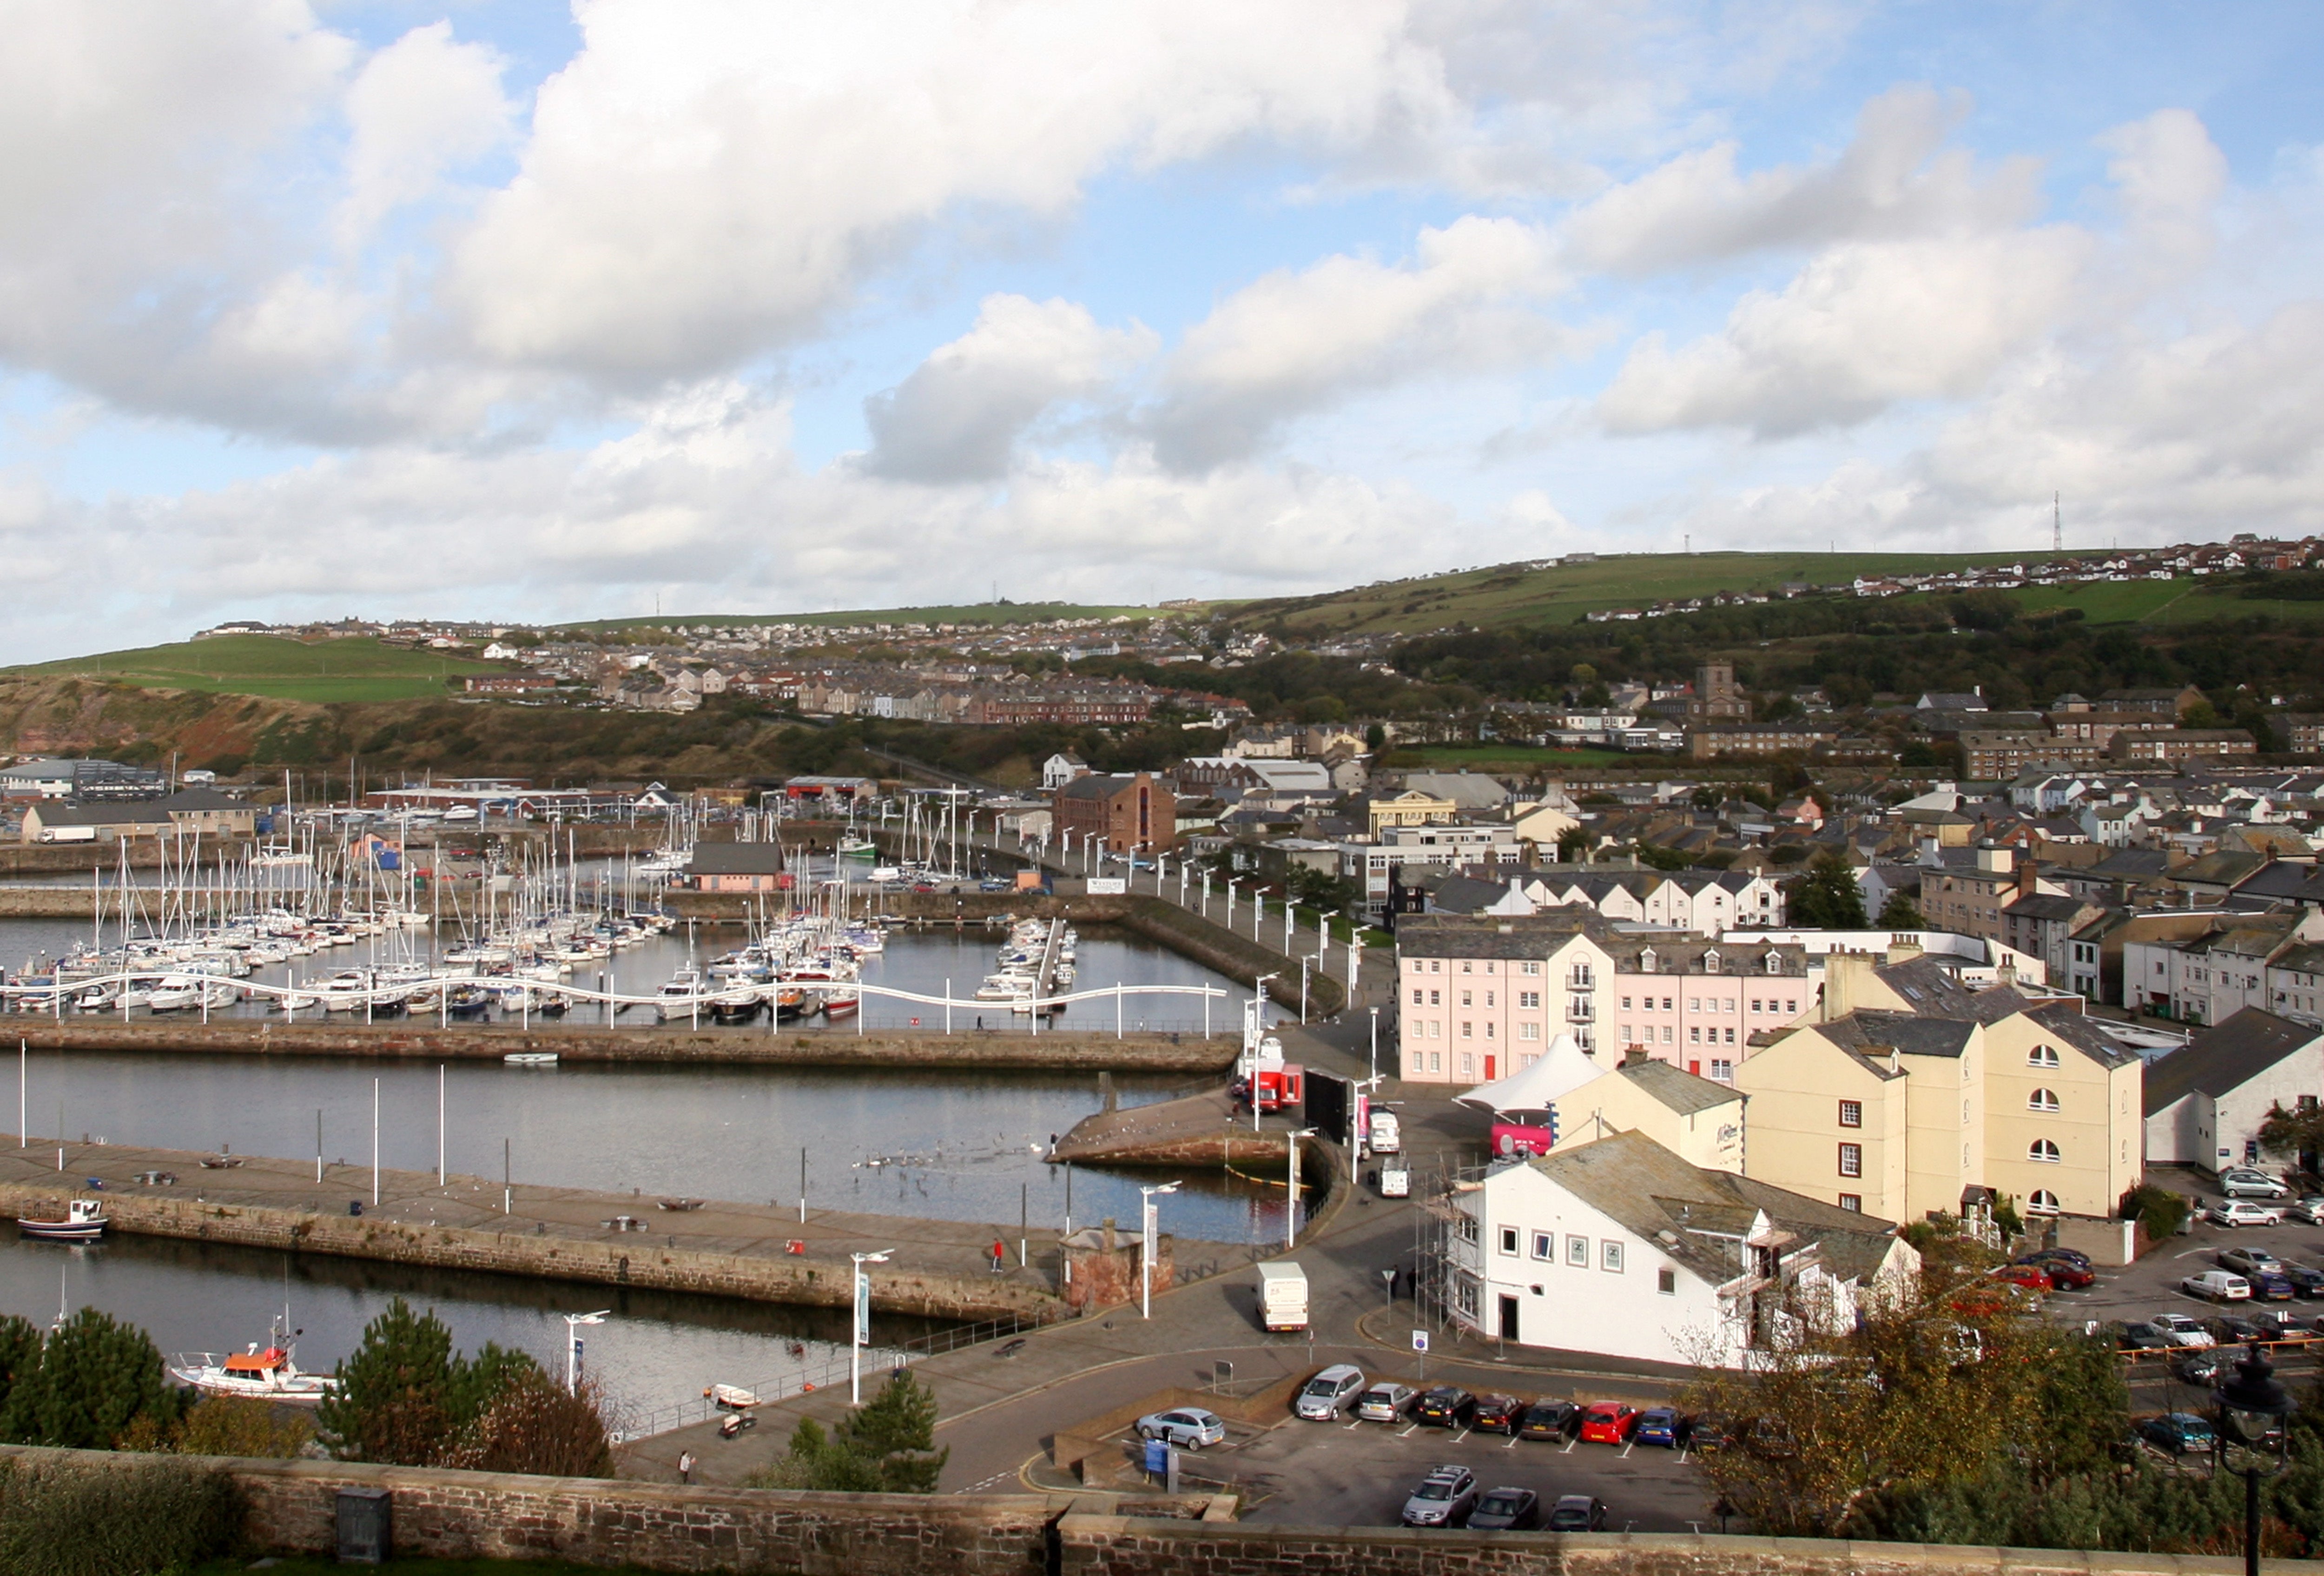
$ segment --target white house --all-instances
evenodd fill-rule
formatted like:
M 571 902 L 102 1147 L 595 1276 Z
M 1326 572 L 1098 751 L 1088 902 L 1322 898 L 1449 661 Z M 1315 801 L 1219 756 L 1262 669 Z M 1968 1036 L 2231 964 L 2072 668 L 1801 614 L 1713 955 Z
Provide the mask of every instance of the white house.
M 2145 1071 L 2144 1101 L 2146 1161 L 2153 1164 L 2186 1164 L 2209 1171 L 2260 1158 L 2256 1134 L 2271 1108 L 2279 1104 L 2288 1111 L 2312 1109 L 2324 1095 L 2324 1030 L 2247 1007 L 2218 1025 L 2196 1034 L 2188 1044 L 2150 1063 Z
M 1851 1328 L 1866 1298 L 1907 1295 L 1918 1276 L 1919 1258 L 1888 1223 L 1729 1173 L 1692 1166 L 1638 1130 L 1495 1166 L 1479 1186 L 1456 1195 L 1448 1267 L 1453 1317 L 1481 1335 L 1532 1347 L 1676 1366 L 1741 1367 L 1748 1352 L 1781 1343 L 1803 1318 L 1834 1332 Z
M 1069 753 L 1061 752 L 1051 755 L 1043 764 L 1041 783 L 1044 790 L 1053 792 L 1080 777 L 1088 775 L 1091 770 L 1085 761 Z

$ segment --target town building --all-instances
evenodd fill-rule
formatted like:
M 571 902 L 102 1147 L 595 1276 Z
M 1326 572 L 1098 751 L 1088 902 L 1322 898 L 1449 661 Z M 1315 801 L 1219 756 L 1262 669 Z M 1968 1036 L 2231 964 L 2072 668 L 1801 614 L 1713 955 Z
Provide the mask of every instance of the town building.
M 1557 1147 L 1564 1148 L 1630 1131 L 1641 1132 L 1692 1166 L 1738 1174 L 1744 1169 L 1746 1098 L 1731 1086 L 1693 1075 L 1667 1061 L 1631 1054 L 1614 1068 L 1556 1098 L 1553 1104 Z
M 1570 1035 L 1583 1052 L 1593 1055 L 1613 993 L 1612 931 L 1594 915 L 1563 914 L 1522 919 L 1479 919 L 1432 915 L 1406 916 L 1397 926 L 1399 1076 L 1409 1082 L 1470 1084 L 1492 1082 L 1528 1066 L 1559 1034 Z
M 697 891 L 761 893 L 777 891 L 788 885 L 781 844 L 770 843 L 696 843 L 685 872 L 689 887 Z
M 2227 1166 L 2261 1160 L 2259 1130 L 2272 1110 L 2312 1111 L 2324 1093 L 2324 1029 L 2247 1007 L 2152 1063 L 2147 1071 L 2144 1100 L 2145 1152 L 2148 1163 L 2187 1165 L 2215 1174 Z M 2298 1157 L 2302 1168 L 2313 1169 L 2316 1156 Z
M 21 825 L 21 842 L 27 843 L 88 842 L 113 843 L 130 838 L 169 836 L 176 826 L 171 813 L 153 801 L 81 804 L 43 800 L 26 808 Z
M 1109 852 L 1148 853 L 1175 847 L 1177 832 L 1176 797 L 1150 772 L 1130 774 L 1088 774 L 1068 782 L 1052 794 L 1053 825 L 1059 835 L 1100 839 Z

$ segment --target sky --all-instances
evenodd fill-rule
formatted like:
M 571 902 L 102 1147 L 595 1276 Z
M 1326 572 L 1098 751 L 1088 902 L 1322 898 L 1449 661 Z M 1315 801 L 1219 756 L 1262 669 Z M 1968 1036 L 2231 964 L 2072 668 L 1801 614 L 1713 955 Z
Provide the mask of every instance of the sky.
M 1287 594 L 1576 551 L 2044 548 L 2056 504 L 2070 548 L 2324 528 L 2323 9 L 2310 4 L 1594 0 L 899 0 L 856 6 L 762 0 L 240 0 L 0 1 L 0 539 L 11 590 L 0 660 L 28 660 L 171 640 L 223 619 L 427 615 L 521 622 L 1057 598 L 1107 603 Z

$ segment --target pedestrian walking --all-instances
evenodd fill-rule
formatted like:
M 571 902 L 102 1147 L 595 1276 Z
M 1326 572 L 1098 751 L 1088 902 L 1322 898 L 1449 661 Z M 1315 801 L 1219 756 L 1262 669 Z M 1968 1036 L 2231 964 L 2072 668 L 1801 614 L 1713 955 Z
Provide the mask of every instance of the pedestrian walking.
M 690 1450 L 682 1452 L 678 1462 L 678 1467 L 682 1484 L 690 1484 L 690 1476 L 696 1463 L 696 1459 Z
M 992 1272 L 998 1274 L 1002 1271 L 1006 1255 L 1005 1242 L 997 1239 L 991 1246 Z

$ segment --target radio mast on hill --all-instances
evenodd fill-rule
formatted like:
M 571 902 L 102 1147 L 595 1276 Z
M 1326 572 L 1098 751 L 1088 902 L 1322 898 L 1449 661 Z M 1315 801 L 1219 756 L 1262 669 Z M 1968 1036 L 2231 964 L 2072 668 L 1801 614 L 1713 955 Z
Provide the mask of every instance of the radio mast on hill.
M 2052 548 L 2053 553 L 2062 552 L 2061 512 L 2061 494 L 2053 491 L 2053 534 Z

